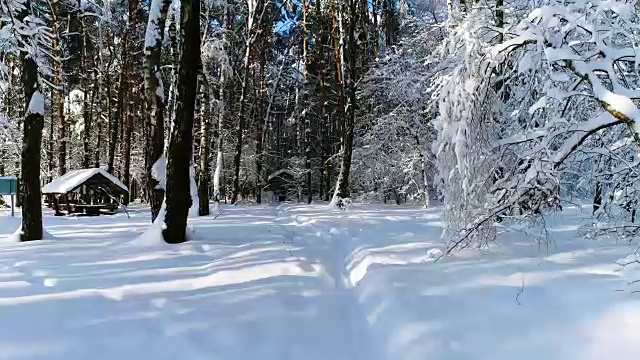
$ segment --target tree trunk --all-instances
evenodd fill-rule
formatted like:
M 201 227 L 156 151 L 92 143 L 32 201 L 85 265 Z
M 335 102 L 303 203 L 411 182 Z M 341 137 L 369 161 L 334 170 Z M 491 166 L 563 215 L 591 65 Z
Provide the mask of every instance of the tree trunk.
M 99 168 L 100 166 L 101 157 L 102 135 L 101 113 L 102 108 L 101 103 L 102 99 L 100 97 L 98 100 L 98 108 L 96 120 L 96 127 L 97 133 L 96 146 L 94 150 L 94 168 Z
M 167 13 L 172 0 L 152 0 L 151 6 L 152 10 L 149 17 L 145 42 L 144 75 L 147 103 L 148 126 L 150 135 L 148 140 L 146 165 L 147 189 L 151 210 L 152 222 L 155 220 L 161 208 L 164 197 L 164 190 L 158 188 L 158 181 L 152 175 L 152 166 L 161 158 L 164 148 L 164 112 L 165 108 L 164 95 L 164 89 L 160 70 L 162 45 Z
M 23 128 L 23 137 L 21 161 L 22 212 L 21 241 L 39 240 L 43 238 L 40 172 L 40 163 L 42 132 L 44 124 L 44 98 L 39 88 L 37 64 L 27 51 L 21 51 L 20 55 L 22 66 L 22 80 L 24 93 L 26 116 Z M 17 14 L 17 20 L 21 22 L 28 16 L 31 8 L 29 0 L 25 0 L 25 7 Z
M 142 10 L 139 0 L 128 0 L 128 40 L 125 45 L 126 52 L 129 54 L 123 67 L 124 81 L 122 90 L 119 94 L 120 117 L 122 121 L 122 141 L 121 145 L 124 167 L 122 170 L 122 181 L 127 188 L 131 187 L 131 148 L 134 124 L 138 123 L 137 118 L 139 113 L 140 97 L 140 93 L 142 93 L 142 80 L 140 76 L 139 70 L 141 66 L 141 60 L 140 56 L 143 52 L 141 31 L 142 17 Z M 136 197 L 136 191 L 129 191 L 129 196 L 123 203 L 126 205 Z
M 331 6 L 332 16 L 332 31 L 334 46 L 334 54 L 336 66 L 336 81 L 338 89 L 338 106 L 336 110 L 336 116 L 334 120 L 337 122 L 336 132 L 340 135 L 341 142 L 340 149 L 344 159 L 345 145 L 345 112 L 344 79 L 344 32 L 342 18 L 342 5 L 340 1 L 336 0 L 337 4 L 332 2 Z M 338 177 L 331 203 L 337 206 L 341 207 L 343 202 L 339 201 L 339 186 L 344 175 L 344 164 L 342 164 Z
M 67 141 L 66 128 L 66 124 L 64 110 L 64 92 L 62 83 L 60 83 L 57 97 L 58 107 L 58 118 L 59 122 L 58 129 L 58 139 L 59 143 L 58 152 L 58 172 L 59 176 L 66 174 L 66 145 Z
M 308 7 L 307 0 L 303 0 L 303 54 L 304 68 L 303 77 L 304 81 L 303 88 L 303 96 L 302 100 L 303 104 L 303 115 L 305 130 L 304 140 L 305 168 L 307 195 L 307 202 L 309 205 L 312 201 L 312 184 L 311 161 L 311 119 L 309 99 L 309 85 L 308 72 L 309 62 L 308 58 L 307 9 Z
M 216 157 L 216 167 L 214 172 L 213 181 L 214 201 L 216 209 L 218 208 L 221 200 L 221 195 L 220 182 L 222 173 L 223 149 L 223 141 L 222 132 L 224 128 L 225 106 L 225 77 L 224 75 L 225 69 L 220 70 L 218 113 L 218 119 L 216 129 L 214 130 L 213 141 L 216 147 L 217 156 Z
M 372 0 L 373 21 L 374 35 L 374 49 L 375 53 L 374 60 L 377 62 L 379 59 L 380 50 L 379 47 L 379 42 L 380 36 L 379 36 L 378 13 L 378 1 L 380 0 Z
M 595 215 L 602 205 L 602 186 L 601 182 L 597 181 L 596 184 L 595 192 L 593 200 L 593 208 L 592 215 Z
M 369 4 L 368 0 L 366 1 L 358 1 L 357 4 L 359 7 L 358 11 L 359 11 L 358 17 L 360 29 L 356 35 L 355 42 L 356 40 L 359 47 L 359 52 L 362 56 L 360 57 L 362 64 L 362 68 L 367 68 L 367 65 L 370 59 L 369 36 L 369 31 L 371 30 L 369 24 L 369 19 L 370 15 L 369 10 Z
M 91 149 L 91 134 L 92 124 L 91 113 L 88 108 L 91 106 L 92 102 L 88 101 L 87 88 L 86 81 L 84 87 L 83 93 L 84 91 L 83 112 L 83 120 L 84 124 L 83 135 L 83 168 L 89 168 L 90 166 L 92 152 Z
M 348 114 L 344 119 L 345 124 L 342 145 L 342 151 L 341 168 L 332 203 L 341 208 L 346 207 L 350 194 L 349 181 L 352 156 L 353 139 L 353 135 L 355 120 L 356 94 L 356 83 L 357 71 L 356 67 L 357 45 L 355 41 L 356 28 L 358 12 L 356 4 L 356 0 L 350 0 L 349 8 L 350 12 L 348 40 L 349 48 L 349 68 L 350 72 L 349 81 L 349 99 Z
M 168 243 L 181 243 L 187 241 L 186 234 L 186 229 L 188 213 L 192 203 L 190 192 L 190 169 L 193 140 L 193 125 L 197 85 L 198 67 L 200 59 L 200 21 L 199 16 L 200 0 L 182 0 L 181 5 L 181 38 L 180 45 L 181 51 L 179 64 L 177 110 L 167 155 L 166 204 L 165 228 L 163 232 L 164 240 Z
M 97 98 L 95 103 L 96 109 L 95 123 L 96 129 L 96 146 L 94 147 L 93 160 L 94 168 L 99 168 L 101 159 L 102 133 L 102 113 L 104 108 L 103 105 L 103 93 L 105 85 L 104 78 L 106 75 L 104 64 L 103 52 L 104 45 L 103 47 L 102 19 L 98 23 L 98 50 L 94 55 L 93 62 L 95 74 L 94 79 L 97 78 L 97 82 L 94 87 Z
M 131 184 L 130 168 L 131 166 L 131 150 L 133 119 L 133 114 L 134 110 L 131 108 L 135 105 L 131 102 L 127 107 L 124 115 L 125 119 L 123 123 L 124 129 L 124 139 L 122 144 L 123 148 L 124 167 L 123 171 L 122 180 L 124 185 L 129 189 Z M 124 199 L 123 204 L 128 206 L 130 199 L 135 197 L 134 191 L 129 191 L 129 196 Z
M 324 50 L 325 46 L 330 46 L 326 32 L 326 27 L 322 21 L 320 24 L 320 40 L 318 53 L 319 57 L 320 73 L 319 83 L 321 95 L 321 128 L 320 132 L 322 139 L 320 158 L 321 173 L 319 194 L 321 199 L 328 200 L 329 188 L 329 180 L 330 176 L 329 169 L 329 164 L 327 159 L 330 149 L 330 144 L 329 119 L 327 111 L 327 94 L 325 81 L 327 73 L 325 55 Z M 316 0 L 316 19 L 323 19 L 322 15 L 321 2 Z
M 300 84 L 296 83 L 297 85 L 295 91 L 295 106 L 294 113 L 296 117 L 295 124 L 295 136 L 293 144 L 294 152 L 291 153 L 298 157 L 304 153 L 303 148 L 303 141 L 304 143 L 303 134 L 303 123 L 302 119 L 304 115 L 303 110 L 304 105 L 302 101 L 303 99 L 303 94 L 304 90 L 301 88 L 304 86 L 304 82 L 301 87 Z
M 58 134 L 58 174 L 63 176 L 66 172 L 66 129 L 64 109 L 64 101 L 63 78 L 61 61 L 62 55 L 58 36 L 59 32 L 57 27 L 58 23 L 57 18 L 57 14 L 54 6 L 50 6 L 51 11 L 52 29 L 52 45 L 54 58 L 53 67 L 56 88 L 56 103 L 58 114 L 58 120 L 59 124 L 58 129 L 59 133 Z M 50 129 L 54 129 L 52 125 Z
M 502 0 L 496 0 L 495 9 L 495 20 L 496 26 L 500 31 L 500 33 L 497 40 L 499 44 L 503 42 L 504 13 L 503 4 L 504 6 L 504 1 Z
M 264 185 L 263 169 L 264 135 L 266 129 L 264 126 L 266 122 L 264 118 L 270 115 L 264 113 L 264 99 L 266 91 L 266 80 L 265 73 L 267 44 L 263 44 L 260 59 L 259 87 L 258 106 L 258 117 L 256 124 L 257 129 L 256 134 L 256 188 L 255 192 L 256 198 L 256 203 L 260 204 L 262 199 L 262 189 Z
M 421 152 L 421 162 L 422 160 L 421 168 L 421 172 L 423 183 L 423 193 L 424 199 L 423 197 L 425 209 L 430 207 L 430 192 L 429 179 L 426 170 L 426 157 L 424 153 L 428 150 L 425 150 Z
M 198 176 L 198 180 L 199 216 L 205 216 L 210 214 L 209 203 L 209 189 L 211 181 L 210 154 L 210 141 L 211 123 L 210 102 L 208 90 L 208 85 L 204 79 L 201 83 L 201 90 L 202 100 L 200 105 L 201 109 L 200 123 L 201 127 L 200 150 L 200 162 Z
M 107 162 L 107 171 L 113 175 L 113 158 L 115 154 L 116 138 L 115 134 L 117 133 L 117 123 L 113 114 L 112 105 L 113 105 L 111 75 L 110 71 L 111 69 L 111 60 L 107 67 L 105 74 L 106 102 L 108 131 L 106 135 L 106 141 L 108 141 Z M 108 34 L 107 36 L 108 46 L 111 51 L 111 45 Z
M 344 34 L 342 22 L 342 12 L 340 0 L 335 0 L 339 4 L 332 3 L 333 39 L 334 37 L 334 51 L 336 67 L 336 81 L 338 89 L 338 107 L 336 110 L 336 117 L 339 124 L 338 131 L 342 138 L 344 123 L 345 102 L 344 89 Z
M 385 43 L 388 49 L 392 49 L 392 47 L 396 45 L 396 34 L 395 30 L 396 26 L 396 3 L 392 0 L 383 0 L 383 9 L 385 37 Z M 461 0 L 461 5 L 464 2 Z
M 213 197 L 216 210 L 219 209 L 219 205 L 221 200 L 221 194 L 220 183 L 222 174 L 223 158 L 223 141 L 222 132 L 224 128 L 224 119 L 226 115 L 225 108 L 225 73 L 227 70 L 223 65 L 220 69 L 219 78 L 218 101 L 218 112 L 217 125 L 214 130 L 213 135 L 213 143 L 216 148 L 217 155 L 216 158 L 216 165 L 213 177 Z M 222 30 L 222 53 L 226 51 L 225 45 L 227 40 L 227 24 L 230 20 L 227 8 L 225 4 L 223 11 Z
M 102 92 L 104 89 L 104 82 L 102 78 L 105 74 L 103 65 L 102 58 L 100 58 L 99 74 L 98 76 L 99 78 L 97 86 L 97 95 L 98 97 L 96 103 L 96 119 L 95 117 L 97 135 L 96 140 L 96 145 L 94 149 L 94 167 L 99 169 L 101 158 L 102 136 L 102 119 L 103 103 Z M 102 52 L 102 49 L 97 50 Z
M 94 106 L 100 106 L 96 104 L 96 97 L 100 90 L 99 81 L 95 81 L 95 75 L 92 86 L 91 97 L 89 103 L 89 110 L 88 117 L 92 128 L 95 126 L 97 133 L 100 133 L 99 111 L 96 113 L 94 110 Z M 100 144 L 100 139 L 96 139 L 96 142 L 92 150 L 92 146 L 90 146 L 86 149 L 88 150 L 86 162 L 87 162 L 87 168 L 91 167 L 92 158 L 95 158 L 95 154 L 99 151 L 95 148 Z
M 83 156 L 82 167 L 86 169 L 90 167 L 91 155 L 91 115 L 89 107 L 92 106 L 92 101 L 90 103 L 88 91 L 89 84 L 88 71 L 86 61 L 87 63 L 87 38 L 84 27 L 83 18 L 79 18 L 81 35 L 80 36 L 82 44 L 82 50 L 79 55 L 80 57 L 80 69 L 81 73 L 79 77 L 82 85 L 83 97 L 83 106 L 82 110 L 83 122 Z M 91 87 L 95 90 L 95 82 Z M 93 101 L 93 89 L 91 98 Z
M 50 119 L 48 135 L 48 149 L 47 154 L 48 172 L 48 176 L 47 181 L 50 182 L 53 180 L 54 164 L 54 137 L 53 135 L 55 130 L 54 127 L 55 120 L 54 116 L 54 112 L 50 112 Z M 50 99 L 54 99 L 54 90 L 50 92 L 51 96 Z M 51 107 L 53 109 L 53 101 L 50 101 Z M 0 174 L 1 177 L 4 174 Z
M 179 20 L 179 14 L 174 14 L 174 16 L 169 20 L 167 32 L 169 39 L 170 46 L 169 59 L 171 66 L 169 82 L 170 82 L 167 103 L 165 107 L 166 110 L 165 117 L 169 117 L 165 122 L 170 124 L 172 127 L 175 122 L 177 96 L 177 84 L 180 50 L 179 46 L 180 40 L 178 34 L 180 30 L 178 22 Z M 168 148 L 173 129 L 170 128 L 168 132 L 169 138 L 165 140 L 164 151 L 166 152 Z
M 238 198 L 240 191 L 240 166 L 242 150 L 242 144 L 245 120 L 246 100 L 248 89 L 249 77 L 250 69 L 249 65 L 251 52 L 251 41 L 246 41 L 246 48 L 244 60 L 244 71 L 243 82 L 241 91 L 240 106 L 236 136 L 236 145 L 234 157 L 234 166 L 233 189 L 231 203 L 235 204 Z M 251 34 L 247 34 L 248 38 Z
M 119 77 L 119 84 L 117 98 L 116 110 L 113 115 L 111 129 L 109 149 L 107 170 L 110 174 L 114 174 L 114 163 L 119 130 L 119 125 L 124 112 L 124 100 L 126 84 L 126 71 L 128 58 L 127 53 L 127 45 L 128 32 L 125 32 L 122 41 L 122 62 Z

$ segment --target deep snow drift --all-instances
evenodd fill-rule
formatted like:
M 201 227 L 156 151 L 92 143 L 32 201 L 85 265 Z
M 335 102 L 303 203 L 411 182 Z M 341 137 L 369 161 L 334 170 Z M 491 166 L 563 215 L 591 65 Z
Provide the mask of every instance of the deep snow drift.
M 631 294 L 626 273 L 614 262 L 634 250 L 624 242 L 583 240 L 576 235 L 577 222 L 576 209 L 566 209 L 561 215 L 547 220 L 553 242 L 547 250 L 523 236 L 501 237 L 499 246 L 481 253 L 469 250 L 433 262 L 442 252 L 440 210 L 393 206 L 355 205 L 347 212 L 326 210 L 326 206 L 285 205 L 281 206 L 223 207 L 219 217 L 190 218 L 195 240 L 178 246 L 139 244 L 133 240 L 149 227 L 147 210 L 133 206 L 131 216 L 61 217 L 45 216 L 45 227 L 56 240 L 27 243 L 1 243 L 19 226 L 19 218 L 10 218 L 7 210 L 0 210 L 0 359 L 183 359 L 266 360 L 301 359 L 307 360 L 540 359 L 636 359 L 640 351 L 640 295 Z

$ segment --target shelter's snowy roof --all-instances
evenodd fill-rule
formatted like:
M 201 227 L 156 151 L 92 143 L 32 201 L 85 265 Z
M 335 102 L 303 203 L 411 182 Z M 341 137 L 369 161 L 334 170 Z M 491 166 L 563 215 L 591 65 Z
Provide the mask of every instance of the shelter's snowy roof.
M 277 171 L 276 171 L 268 176 L 268 180 L 270 180 L 276 177 L 281 175 L 286 174 L 293 176 L 294 176 L 294 173 L 291 171 L 287 169 L 281 169 Z
M 10 176 L 0 176 L 0 179 L 5 180 L 16 180 L 17 178 L 17 177 L 13 175 L 8 175 Z
M 50 183 L 41 188 L 43 193 L 60 193 L 60 194 L 69 192 L 77 188 L 94 175 L 99 174 L 105 177 L 114 184 L 126 191 L 129 189 L 118 179 L 110 174 L 102 168 L 92 168 L 90 169 L 82 169 L 70 171 L 60 177 L 55 179 Z

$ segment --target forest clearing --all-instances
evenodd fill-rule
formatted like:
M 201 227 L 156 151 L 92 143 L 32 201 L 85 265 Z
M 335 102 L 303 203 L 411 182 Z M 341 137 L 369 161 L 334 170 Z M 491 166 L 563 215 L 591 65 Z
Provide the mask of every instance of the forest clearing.
M 634 249 L 614 241 L 585 241 L 574 235 L 581 215 L 574 208 L 548 221 L 554 243 L 547 250 L 523 236 L 509 236 L 500 240 L 500 247 L 481 253 L 470 249 L 434 262 L 442 253 L 440 209 L 428 210 L 403 206 L 355 205 L 347 213 L 326 209 L 326 205 L 303 205 L 222 207 L 220 216 L 190 218 L 193 240 L 179 245 L 146 242 L 138 237 L 148 228 L 148 209 L 136 204 L 130 208 L 131 218 L 122 213 L 112 216 L 88 217 L 55 217 L 48 211 L 43 220 L 53 240 L 0 245 L 0 359 L 103 359 L 147 357 L 155 359 L 302 359 L 370 360 L 467 359 L 634 359 L 640 348 L 640 299 L 631 295 L 627 274 L 615 262 Z M 0 211 L 0 239 L 19 223 Z

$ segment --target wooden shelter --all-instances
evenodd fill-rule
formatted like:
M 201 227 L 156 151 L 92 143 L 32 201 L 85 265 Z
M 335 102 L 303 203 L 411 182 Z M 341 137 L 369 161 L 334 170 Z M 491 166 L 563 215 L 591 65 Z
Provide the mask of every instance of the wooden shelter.
M 50 207 L 54 208 L 57 216 L 61 214 L 61 210 L 65 210 L 67 214 L 76 213 L 84 213 L 88 215 L 99 215 L 103 209 L 110 213 L 115 213 L 118 208 L 129 197 L 128 189 L 122 182 L 103 169 L 99 168 L 92 168 L 90 169 L 82 169 L 70 171 L 64 175 L 55 179 L 50 183 L 46 185 L 42 188 L 42 192 L 46 199 Z

